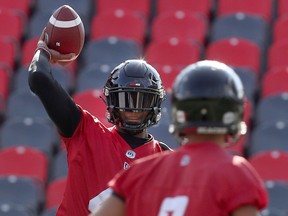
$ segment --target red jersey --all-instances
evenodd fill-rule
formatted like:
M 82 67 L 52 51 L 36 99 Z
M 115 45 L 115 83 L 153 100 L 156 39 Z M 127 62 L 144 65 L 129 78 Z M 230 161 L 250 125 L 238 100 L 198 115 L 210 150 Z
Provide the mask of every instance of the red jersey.
M 57 212 L 57 216 L 87 216 L 101 200 L 103 194 L 107 193 L 107 182 L 112 179 L 119 170 L 128 168 L 129 164 L 136 159 L 162 151 L 158 141 L 157 141 L 152 137 L 151 141 L 135 149 L 131 149 L 127 142 L 119 135 L 115 129 L 115 127 L 107 128 L 95 117 L 80 108 L 82 115 L 81 120 L 75 132 L 71 138 L 61 137 L 65 144 L 67 150 L 68 170 L 67 183 L 63 200 Z
M 255 171 L 245 158 L 228 154 L 224 149 L 213 143 L 198 143 L 184 145 L 174 152 L 166 152 L 160 155 L 157 154 L 137 161 L 134 165 L 124 172 L 120 172 L 109 184 L 113 191 L 125 200 L 126 211 L 126 215 L 136 216 L 152 216 L 156 215 L 161 216 L 167 215 L 190 216 L 227 216 L 234 210 L 243 205 L 253 205 L 262 210 L 267 204 L 267 194 L 264 184 Z

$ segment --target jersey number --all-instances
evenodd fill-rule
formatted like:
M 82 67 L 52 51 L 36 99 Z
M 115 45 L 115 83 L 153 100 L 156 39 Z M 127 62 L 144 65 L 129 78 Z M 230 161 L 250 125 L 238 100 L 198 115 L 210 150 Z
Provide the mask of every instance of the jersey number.
M 183 216 L 186 210 L 188 204 L 189 198 L 186 196 L 179 196 L 175 197 L 168 197 L 163 200 L 159 211 L 158 216 Z

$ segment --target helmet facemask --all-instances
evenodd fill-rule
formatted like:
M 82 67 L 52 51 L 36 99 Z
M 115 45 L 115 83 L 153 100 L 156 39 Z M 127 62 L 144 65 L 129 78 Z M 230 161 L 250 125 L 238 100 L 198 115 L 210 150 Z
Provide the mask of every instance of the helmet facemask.
M 161 117 L 161 104 L 164 99 L 164 90 L 160 90 L 139 88 L 113 88 L 109 89 L 105 89 L 104 91 L 107 101 L 108 121 L 116 125 L 120 128 L 133 134 L 137 134 L 142 132 L 146 128 L 158 123 Z M 121 117 L 120 112 L 147 112 L 146 117 L 139 123 L 131 122 L 127 121 Z

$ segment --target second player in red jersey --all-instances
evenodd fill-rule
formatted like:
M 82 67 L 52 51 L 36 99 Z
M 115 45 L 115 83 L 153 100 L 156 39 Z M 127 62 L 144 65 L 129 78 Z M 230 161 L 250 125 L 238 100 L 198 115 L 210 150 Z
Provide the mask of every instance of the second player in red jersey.
M 133 216 L 166 216 L 170 215 L 177 216 L 257 216 L 261 210 L 267 206 L 268 199 L 264 184 L 256 171 L 244 157 L 233 155 L 225 150 L 226 144 L 235 142 L 241 134 L 246 132 L 243 120 L 244 90 L 240 79 L 232 69 L 223 63 L 205 60 L 192 64 L 183 69 L 177 77 L 172 90 L 172 115 L 173 123 L 170 131 L 183 140 L 182 145 L 176 151 L 153 155 L 137 160 L 128 170 L 119 172 L 109 184 L 113 192 L 91 216 L 122 216 L 126 215 Z

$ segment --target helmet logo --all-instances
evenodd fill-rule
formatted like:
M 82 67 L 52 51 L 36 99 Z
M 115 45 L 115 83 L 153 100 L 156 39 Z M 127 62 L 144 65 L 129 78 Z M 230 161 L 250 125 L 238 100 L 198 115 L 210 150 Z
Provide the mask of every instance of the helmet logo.
M 233 123 L 236 119 L 236 117 L 234 113 L 232 112 L 226 112 L 225 114 L 224 112 L 223 119 L 222 120 L 224 124 L 229 124 Z
M 131 158 L 131 159 L 136 157 L 136 153 L 134 151 L 130 150 L 129 149 L 126 153 L 126 157 Z
M 138 87 L 142 85 L 139 83 L 130 83 L 129 86 L 134 87 Z
M 186 122 L 185 112 L 181 110 L 178 110 L 176 113 L 176 121 L 180 123 L 182 123 Z

